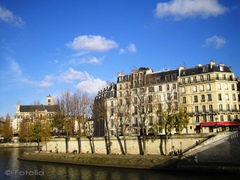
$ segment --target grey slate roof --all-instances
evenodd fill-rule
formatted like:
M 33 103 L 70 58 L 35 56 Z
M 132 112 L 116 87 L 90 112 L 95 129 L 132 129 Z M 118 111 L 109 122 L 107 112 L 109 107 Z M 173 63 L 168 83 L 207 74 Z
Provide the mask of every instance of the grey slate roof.
M 36 110 L 39 111 L 43 111 L 47 110 L 47 112 L 54 112 L 58 110 L 58 105 L 21 105 L 20 108 L 20 112 L 35 112 Z

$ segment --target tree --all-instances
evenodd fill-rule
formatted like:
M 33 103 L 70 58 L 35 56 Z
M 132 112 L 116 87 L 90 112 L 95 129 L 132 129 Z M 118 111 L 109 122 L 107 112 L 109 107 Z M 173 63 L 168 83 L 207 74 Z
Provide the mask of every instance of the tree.
M 9 114 L 7 114 L 6 119 L 3 130 L 3 135 L 5 142 L 8 142 L 12 139 L 13 135 L 12 126 L 11 125 L 10 118 Z
M 38 150 L 40 150 L 40 143 L 45 141 L 45 142 L 49 140 L 51 136 L 50 131 L 50 123 L 48 122 L 43 123 L 40 119 L 35 119 L 33 124 L 30 124 L 29 131 L 29 136 L 30 140 L 37 140 L 38 146 Z
M 28 124 L 28 119 L 24 118 L 24 120 L 23 118 L 20 125 L 19 138 L 21 140 L 27 142 L 29 139 Z

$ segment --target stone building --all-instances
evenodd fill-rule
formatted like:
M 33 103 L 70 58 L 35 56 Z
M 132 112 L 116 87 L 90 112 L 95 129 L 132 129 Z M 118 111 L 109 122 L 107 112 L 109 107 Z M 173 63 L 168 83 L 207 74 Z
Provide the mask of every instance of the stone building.
M 168 109 L 174 109 L 185 108 L 190 118 L 190 121 L 187 128 L 180 133 L 206 133 L 226 130 L 240 127 L 240 123 L 234 120 L 239 119 L 239 89 L 239 85 L 234 73 L 230 70 L 232 68 L 221 63 L 217 66 L 213 60 L 209 64 L 203 65 L 200 63 L 197 67 L 186 68 L 182 66 L 176 69 L 153 72 L 152 68 L 140 68 L 137 70 L 133 70 L 131 74 L 126 75 L 121 72 L 118 73 L 117 85 L 113 83 L 99 92 L 95 99 L 93 116 L 95 121 L 95 135 L 100 136 L 106 135 L 106 126 L 107 124 L 112 135 L 121 135 L 124 133 L 129 136 L 136 136 L 141 134 L 143 126 L 146 134 L 152 134 L 152 126 L 157 118 L 157 110 L 165 111 Z M 176 133 L 175 128 L 171 133 Z M 159 134 L 166 133 L 158 131 Z
M 11 121 L 11 124 L 13 128 L 13 132 L 14 134 L 18 134 L 20 129 L 20 125 L 22 121 L 24 118 L 28 120 L 29 122 L 33 122 L 36 116 L 38 116 L 41 120 L 43 122 L 53 119 L 55 113 L 57 113 L 58 109 L 58 105 L 53 105 L 53 96 L 50 96 L 50 95 L 46 97 L 46 101 L 47 105 L 22 105 L 19 103 L 16 104 L 17 107 L 16 112 Z
M 200 62 L 197 67 L 187 68 L 183 68 L 182 66 L 178 82 L 179 80 L 180 103 L 182 107 L 187 108 L 188 114 L 191 118 L 190 122 L 188 126 L 188 133 L 204 133 L 213 132 L 213 130 L 226 130 L 226 126 L 228 128 L 235 125 L 234 124 L 233 120 L 238 119 L 240 114 L 239 111 L 239 107 L 237 87 L 237 82 L 235 78 L 235 74 L 231 71 L 231 67 L 227 66 L 222 63 L 216 65 L 213 60 L 209 63 L 211 64 L 203 65 Z

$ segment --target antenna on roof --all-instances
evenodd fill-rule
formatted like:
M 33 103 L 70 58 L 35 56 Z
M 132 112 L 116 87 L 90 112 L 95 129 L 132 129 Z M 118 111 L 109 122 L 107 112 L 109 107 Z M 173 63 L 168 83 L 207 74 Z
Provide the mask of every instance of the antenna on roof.
M 183 62 L 185 68 L 186 68 L 186 64 L 187 63 Z

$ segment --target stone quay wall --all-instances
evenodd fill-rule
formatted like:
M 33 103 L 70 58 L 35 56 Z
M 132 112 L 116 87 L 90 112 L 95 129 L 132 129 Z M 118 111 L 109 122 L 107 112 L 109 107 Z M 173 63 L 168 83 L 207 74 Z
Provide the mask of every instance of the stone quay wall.
M 173 135 L 166 140 L 166 136 L 159 136 L 156 138 L 152 138 L 148 137 L 146 141 L 146 154 L 153 155 L 161 155 L 168 154 L 175 151 L 178 152 L 183 151 L 194 146 L 199 143 L 197 142 L 203 141 L 207 139 L 214 134 L 207 134 L 191 134 L 177 135 Z M 52 137 L 48 142 L 42 144 L 42 151 L 48 151 L 57 152 L 55 151 L 66 153 L 66 138 L 56 138 Z M 126 137 L 127 151 L 128 155 L 129 154 L 137 155 L 142 154 L 143 147 L 143 143 L 141 137 Z M 122 154 L 122 150 L 124 150 L 124 142 L 123 137 L 115 138 L 117 137 L 111 137 L 111 154 Z M 106 141 L 105 137 L 94 137 L 95 153 L 98 154 L 107 154 Z M 90 139 L 86 137 L 81 137 L 81 153 L 92 153 L 91 143 Z M 72 152 L 76 149 L 78 153 L 78 142 L 77 138 L 70 138 L 70 141 L 68 141 L 68 152 Z

